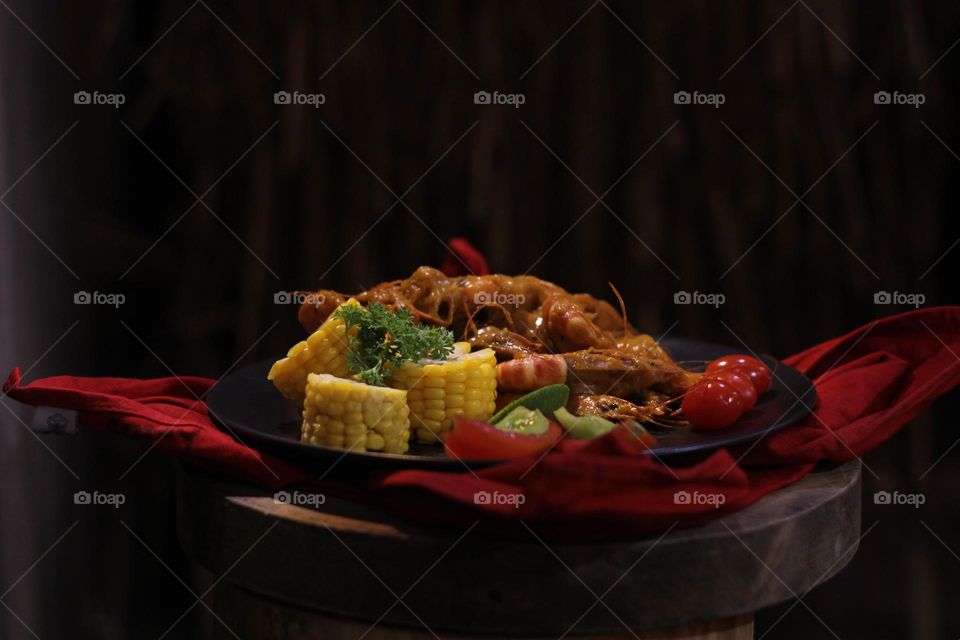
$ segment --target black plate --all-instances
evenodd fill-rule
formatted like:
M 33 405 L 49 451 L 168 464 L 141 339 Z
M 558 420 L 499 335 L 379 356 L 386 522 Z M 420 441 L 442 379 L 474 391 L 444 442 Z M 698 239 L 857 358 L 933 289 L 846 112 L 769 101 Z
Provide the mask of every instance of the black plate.
M 209 392 L 207 402 L 210 413 L 236 437 L 248 444 L 256 443 L 276 454 L 325 467 L 338 463 L 383 468 L 422 468 L 462 470 L 465 463 L 473 469 L 494 464 L 490 461 L 462 461 L 448 458 L 441 447 L 412 444 L 409 452 L 403 455 L 368 452 L 348 452 L 338 449 L 303 444 L 299 441 L 300 421 L 298 411 L 278 393 L 266 377 L 272 361 L 266 361 L 237 370 L 218 382 Z M 816 389 L 808 378 L 796 370 L 769 357 L 763 358 L 775 373 L 770 390 L 761 397 L 757 405 L 732 426 L 721 431 L 699 431 L 689 428 L 666 429 L 651 427 L 658 440 L 651 452 L 659 457 L 700 454 L 724 447 L 747 443 L 801 421 L 817 403 Z M 707 342 L 675 338 L 664 340 L 663 344 L 674 359 L 690 366 L 743 350 Z

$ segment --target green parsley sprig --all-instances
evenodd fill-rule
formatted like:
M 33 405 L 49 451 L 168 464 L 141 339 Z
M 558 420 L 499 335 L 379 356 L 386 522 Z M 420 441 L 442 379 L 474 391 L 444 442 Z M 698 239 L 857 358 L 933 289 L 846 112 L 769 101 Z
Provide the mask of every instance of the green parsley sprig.
M 349 329 L 357 327 L 356 333 L 349 338 L 347 360 L 347 365 L 360 381 L 371 385 L 385 386 L 385 378 L 391 371 L 407 362 L 425 359 L 446 359 L 453 351 L 454 335 L 446 328 L 415 324 L 409 310 L 403 307 L 390 311 L 378 303 L 371 303 L 365 307 L 354 305 L 342 305 L 335 313 L 335 317 L 341 318 Z

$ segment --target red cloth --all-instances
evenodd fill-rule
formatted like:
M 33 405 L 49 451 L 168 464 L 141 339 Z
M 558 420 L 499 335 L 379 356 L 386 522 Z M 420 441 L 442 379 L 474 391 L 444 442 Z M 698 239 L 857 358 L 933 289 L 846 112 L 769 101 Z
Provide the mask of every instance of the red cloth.
M 480 519 L 482 529 L 502 533 L 522 532 L 523 522 L 537 529 L 539 535 L 556 540 L 614 539 L 661 531 L 676 524 L 688 526 L 704 523 L 750 505 L 771 491 L 801 479 L 820 461 L 844 462 L 869 452 L 922 412 L 933 401 L 960 381 L 960 306 L 916 310 L 876 321 L 841 337 L 816 346 L 785 360 L 814 379 L 821 402 L 813 418 L 768 437 L 751 448 L 734 451 L 721 450 L 690 466 L 669 467 L 652 458 L 635 454 L 616 432 L 575 452 L 561 447 L 533 465 L 530 460 L 517 460 L 474 472 L 402 471 L 372 476 L 360 497 L 392 508 L 419 522 L 463 527 Z M 4 383 L 4 392 L 22 403 L 78 410 L 82 426 L 128 434 L 199 466 L 271 489 L 316 478 L 317 473 L 242 445 L 212 424 L 201 398 L 214 381 L 202 378 L 138 380 L 57 376 L 24 385 L 16 368 Z M 678 492 L 722 497 L 721 505 L 678 500 Z
M 490 514 L 497 519 L 487 527 L 504 531 L 538 522 L 537 532 L 564 541 L 625 537 L 665 530 L 679 521 L 679 526 L 702 524 L 750 505 L 768 493 L 803 478 L 819 461 L 845 462 L 868 453 L 917 416 L 935 400 L 960 382 L 960 307 L 942 307 L 912 311 L 873 322 L 846 335 L 818 345 L 784 360 L 814 380 L 820 402 L 813 416 L 801 423 L 734 451 L 720 450 L 695 465 L 669 468 L 653 458 L 628 453 L 635 450 L 610 436 L 594 443 L 592 452 L 553 452 L 531 468 L 530 461 L 514 461 L 475 473 L 449 474 L 424 471 L 400 471 L 385 477 L 377 488 L 388 503 L 419 520 L 436 524 L 467 524 Z M 677 492 L 723 495 L 723 504 L 678 504 Z M 499 504 L 475 504 L 475 492 L 523 495 L 519 509 L 505 497 Z
M 475 275 L 489 275 L 489 267 L 483 254 L 479 251 L 465 238 L 455 237 L 448 242 L 450 251 L 441 268 L 444 274 L 448 276 Z

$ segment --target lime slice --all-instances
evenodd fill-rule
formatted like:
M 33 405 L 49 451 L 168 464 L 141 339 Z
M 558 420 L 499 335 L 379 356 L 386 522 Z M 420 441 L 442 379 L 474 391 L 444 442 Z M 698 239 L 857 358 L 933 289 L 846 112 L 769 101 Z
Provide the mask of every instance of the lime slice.
M 616 427 L 616 423 L 610 421 L 598 416 L 589 415 L 585 416 L 576 416 L 567 411 L 564 407 L 555 411 L 555 417 L 566 429 L 571 437 L 578 439 L 591 439 L 599 437 L 608 433 Z
M 549 420 L 539 410 L 526 408 L 521 406 L 514 409 L 494 426 L 501 430 L 524 435 L 538 435 L 546 432 L 549 425 Z
M 556 410 L 565 406 L 569 395 L 569 387 L 563 384 L 556 384 L 543 387 L 533 391 L 515 400 L 504 407 L 490 419 L 490 423 L 495 425 L 504 418 L 512 411 L 518 407 L 523 407 L 533 410 L 538 410 L 546 417 L 551 418 Z

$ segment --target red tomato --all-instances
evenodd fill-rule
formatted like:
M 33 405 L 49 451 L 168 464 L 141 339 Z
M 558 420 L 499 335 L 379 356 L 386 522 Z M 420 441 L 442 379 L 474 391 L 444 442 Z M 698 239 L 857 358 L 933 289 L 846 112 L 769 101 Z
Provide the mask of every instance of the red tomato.
M 728 426 L 737 420 L 743 412 L 743 400 L 731 383 L 723 380 L 707 378 L 697 382 L 689 389 L 682 402 L 681 409 L 691 424 L 695 427 L 703 429 L 718 429 Z
M 758 395 L 762 395 L 770 386 L 770 372 L 766 365 L 758 359 L 748 355 L 738 354 L 733 354 L 715 360 L 708 365 L 706 369 L 707 373 L 729 368 L 736 368 L 747 374 L 750 379 L 753 383 Z
M 453 430 L 444 438 L 444 445 L 447 455 L 453 458 L 483 460 L 496 460 L 540 456 L 551 448 L 562 436 L 564 432 L 561 426 L 551 421 L 546 432 L 536 435 L 526 435 L 502 430 L 484 422 L 456 416 Z
M 742 354 L 731 354 L 714 360 L 706 366 L 706 371 L 710 372 L 730 367 L 748 365 L 764 367 L 763 363 L 758 359 L 748 355 Z
M 742 370 L 738 367 L 716 370 L 705 375 L 704 379 L 713 379 L 722 380 L 731 384 L 737 391 L 740 395 L 743 401 L 743 410 L 748 411 L 755 406 L 758 396 L 757 390 L 747 372 Z
M 747 365 L 733 367 L 732 369 L 745 376 L 751 381 L 758 395 L 761 395 L 768 390 L 771 382 L 771 375 L 769 369 L 765 366 L 758 368 Z

